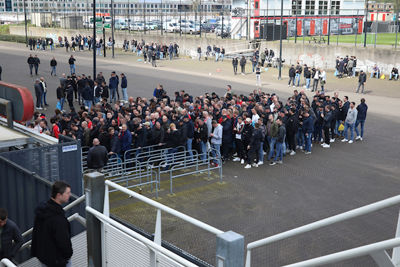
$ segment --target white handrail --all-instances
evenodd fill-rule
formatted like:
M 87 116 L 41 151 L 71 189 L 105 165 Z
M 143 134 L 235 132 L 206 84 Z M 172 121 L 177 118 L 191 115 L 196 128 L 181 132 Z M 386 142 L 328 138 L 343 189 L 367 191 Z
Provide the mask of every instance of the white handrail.
M 137 193 L 108 180 L 107 181 L 106 179 L 105 184 L 114 188 L 133 197 L 142 201 L 143 202 L 172 215 L 188 222 L 216 235 L 218 235 L 224 233 L 224 232 L 214 227 L 204 223 L 198 220 L 180 212 L 166 206 L 150 199 Z
M 5 258 L 1 260 L 0 263 L 0 267 L 18 267 L 15 264 L 8 259 L 6 258 Z
M 198 266 L 194 264 L 181 257 L 159 245 L 132 230 L 127 227 L 108 217 L 92 208 L 88 206 L 87 205 L 86 210 L 86 211 L 90 213 L 102 221 L 108 223 L 129 235 L 138 240 L 151 249 L 153 249 L 158 252 L 185 266 L 190 267 L 194 267 Z
M 65 212 L 66 211 L 70 209 L 79 204 L 85 200 L 85 195 L 83 195 L 81 196 L 63 208 Z M 28 235 L 32 233 L 33 229 L 33 227 L 29 229 L 22 234 L 22 237 L 26 237 Z
M 395 238 L 371 244 L 355 248 L 339 252 L 316 258 L 308 260 L 293 264 L 287 265 L 284 267 L 300 267 L 317 266 L 335 263 L 341 261 L 357 257 L 369 255 L 372 253 L 389 249 L 400 246 L 400 238 Z
M 339 222 L 343 221 L 367 214 L 375 211 L 395 205 L 400 203 L 400 195 L 393 197 L 389 198 L 355 209 L 336 215 L 314 222 L 300 227 L 277 234 L 266 238 L 249 243 L 247 247 L 246 267 L 251 267 L 251 250 L 258 247 L 262 246 L 307 232 Z

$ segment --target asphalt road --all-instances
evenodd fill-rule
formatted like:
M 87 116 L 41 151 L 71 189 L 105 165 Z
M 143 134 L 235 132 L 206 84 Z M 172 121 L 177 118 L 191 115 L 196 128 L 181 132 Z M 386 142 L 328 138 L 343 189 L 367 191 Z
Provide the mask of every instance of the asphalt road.
M 350 145 L 336 142 L 327 151 L 315 146 L 311 155 L 298 154 L 292 157 L 286 155 L 283 165 L 271 166 L 265 165 L 245 171 L 241 164 L 229 162 L 223 167 L 225 185 L 217 186 L 201 183 L 197 188 L 188 186 L 173 198 L 162 196 L 160 202 L 212 225 L 224 231 L 232 230 L 244 235 L 246 244 L 253 241 L 392 196 L 400 194 L 400 140 L 399 136 L 400 126 L 395 106 L 385 106 L 383 101 L 382 109 L 392 109 L 394 116 L 390 116 L 372 112 L 367 116 L 365 140 Z M 258 249 L 253 252 L 253 266 L 279 266 L 395 237 L 399 206 L 397 206 L 344 222 Z M 226 84 L 231 84 L 236 92 L 249 92 L 248 84 L 201 76 L 184 74 L 174 71 L 163 70 L 162 63 L 159 69 L 100 60 L 98 68 L 108 78 L 111 71 L 124 72 L 128 78 L 128 93 L 133 96 L 151 97 L 154 87 L 159 83 L 163 84 L 170 96 L 177 90 L 183 89 L 195 95 L 213 91 L 223 94 Z M 215 260 L 215 238 L 174 220 L 163 219 L 163 237 L 205 260 L 213 264 Z M 35 77 L 30 77 L 28 66 L 26 62 L 29 52 L 18 47 L 12 48 L 0 44 L 0 63 L 3 68 L 3 81 L 26 86 L 33 91 L 33 82 Z M 55 91 L 59 78 L 50 77 L 49 61 L 54 53 L 59 63 L 58 74 L 69 71 L 67 64 L 68 54 L 63 52 L 38 53 L 41 60 L 40 75 L 45 77 L 49 86 L 48 100 L 51 106 L 47 112 L 51 113 L 55 106 Z M 115 214 L 131 222 L 136 222 L 138 214 L 131 215 L 127 212 L 132 200 L 123 200 L 113 205 Z M 77 55 L 77 72 L 88 74 L 92 73 L 90 55 Z M 342 262 L 333 266 L 376 266 L 370 257 L 361 257 L 354 260 Z M 151 230 L 154 223 L 142 222 L 142 227 Z M 279 94 L 287 97 L 288 92 Z

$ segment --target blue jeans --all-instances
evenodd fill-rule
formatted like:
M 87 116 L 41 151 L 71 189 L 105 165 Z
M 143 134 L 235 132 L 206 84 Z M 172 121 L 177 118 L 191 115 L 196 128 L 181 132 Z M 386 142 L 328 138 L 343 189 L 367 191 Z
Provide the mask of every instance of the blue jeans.
M 219 53 L 216 52 L 215 55 L 215 61 L 217 62 L 219 58 Z
M 305 151 L 307 152 L 311 152 L 311 143 L 312 133 L 307 133 L 304 135 L 305 141 Z
M 84 106 L 87 106 L 89 110 L 91 109 L 92 101 L 93 100 L 84 100 L 83 103 L 84 101 Z
M 53 75 L 53 72 L 56 77 L 56 66 L 51 66 L 51 75 Z
M 42 97 L 42 107 L 44 107 L 44 105 L 47 105 L 47 100 L 46 102 L 47 99 L 46 98 L 47 92 L 43 92 Z
M 101 48 L 97 48 L 96 51 L 96 55 L 100 55 L 101 56 L 102 55 L 101 50 Z
M 50 45 L 50 49 L 53 50 L 54 50 L 54 45 Z
M 110 102 L 111 104 L 113 100 L 116 101 L 116 88 L 109 88 L 110 90 Z
M 192 138 L 188 138 L 186 142 L 186 148 L 188 152 L 189 156 L 189 160 L 192 161 L 193 161 L 192 143 L 193 139 Z
M 123 100 L 128 101 L 128 99 L 127 88 L 122 88 L 123 98 Z
M 220 147 L 222 145 L 218 144 L 211 144 L 211 148 L 213 149 L 211 152 L 211 156 L 214 157 L 215 157 L 217 158 L 213 160 L 215 164 L 220 164 L 219 159 L 221 158 Z
M 365 120 L 356 120 L 355 127 L 355 131 L 357 136 L 363 137 L 364 132 L 364 128 Z M 358 130 L 358 129 L 358 125 L 360 125 L 361 135 Z
M 224 54 L 220 54 L 220 60 L 223 61 L 224 59 Z
M 276 142 L 276 150 L 275 161 L 279 160 L 278 159 L 278 157 L 281 162 L 283 159 L 283 143 L 279 142 Z
M 71 64 L 70 67 L 71 76 L 74 72 L 75 73 L 76 68 L 75 70 L 75 64 Z
M 354 126 L 354 124 L 352 124 L 345 122 L 344 129 L 345 139 L 348 139 L 348 130 L 350 127 L 351 138 L 348 140 L 353 140 L 354 136 L 354 130 L 353 132 Z
M 309 89 L 310 87 L 310 78 L 306 78 L 306 88 Z
M 61 112 L 63 110 L 63 106 L 64 104 L 65 98 L 61 98 L 60 101 Z
M 200 156 L 201 160 L 206 160 L 207 156 L 207 149 L 206 142 L 200 141 L 200 146 L 201 154 Z
M 260 143 L 259 156 L 259 161 L 262 162 L 263 162 L 264 156 L 263 151 L 264 153 L 263 148 L 263 146 L 264 142 L 262 142 Z
M 305 140 L 304 136 L 305 137 L 303 132 L 302 129 L 298 129 L 298 131 L 296 135 L 297 143 L 298 146 L 303 146 L 305 141 Z
M 275 144 L 276 142 L 276 138 L 274 137 L 269 137 L 267 138 L 268 140 L 270 149 L 269 152 L 267 159 L 268 161 L 273 157 Z
M 297 86 L 301 85 L 300 84 L 300 81 L 301 77 L 300 73 L 296 73 L 295 76 L 295 82 L 294 82 L 295 84 L 297 80 Z
M 399 74 L 395 74 L 391 73 L 390 74 L 389 80 L 392 80 L 393 77 L 396 81 L 398 78 Z

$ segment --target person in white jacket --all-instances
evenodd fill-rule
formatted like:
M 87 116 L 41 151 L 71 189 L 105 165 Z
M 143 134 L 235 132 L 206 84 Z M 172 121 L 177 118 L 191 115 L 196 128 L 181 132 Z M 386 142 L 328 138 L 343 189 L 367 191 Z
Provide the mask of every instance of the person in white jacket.
M 349 144 L 353 143 L 354 136 L 354 132 L 355 124 L 357 118 L 358 112 L 355 106 L 355 102 L 351 102 L 350 104 L 350 108 L 348 110 L 345 122 L 344 129 L 345 139 L 342 140 L 342 142 L 347 142 L 347 140 Z M 350 127 L 350 141 L 348 138 L 348 130 Z
M 320 74 L 319 76 L 321 81 L 320 82 L 321 88 L 321 92 L 324 92 L 325 88 L 324 89 L 326 82 L 326 74 L 325 70 L 321 70 Z

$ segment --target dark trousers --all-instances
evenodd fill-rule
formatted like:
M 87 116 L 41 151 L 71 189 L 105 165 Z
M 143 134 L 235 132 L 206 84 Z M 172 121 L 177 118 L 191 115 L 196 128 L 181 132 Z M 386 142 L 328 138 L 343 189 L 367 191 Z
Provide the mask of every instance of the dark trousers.
M 235 139 L 235 141 L 237 156 L 241 159 L 245 159 L 245 153 L 243 143 L 241 139 Z
M 29 64 L 30 74 L 31 75 L 32 75 L 33 65 L 34 64 Z
M 248 152 L 248 156 L 247 163 L 249 164 L 254 163 L 254 159 L 256 159 L 256 162 L 259 162 L 259 154 L 258 152 L 260 148 L 260 142 L 257 146 L 257 144 L 250 147 L 249 151 Z
M 42 93 L 36 93 L 36 107 L 38 108 L 42 107 Z
M 330 133 L 329 135 L 330 129 L 330 125 L 327 125 L 323 127 L 324 133 L 324 137 L 325 143 L 329 145 L 330 143 Z
M 233 69 L 235 76 L 237 73 L 237 69 L 238 69 L 237 65 L 233 65 Z
M 67 100 L 70 108 L 72 111 L 73 107 L 73 98 L 69 98 Z
M 222 157 L 225 159 L 229 158 L 232 146 L 232 142 L 231 141 L 229 142 L 223 142 L 222 145 Z
M 245 65 L 242 66 L 241 64 L 241 73 L 243 73 L 244 75 L 245 71 Z
M 289 150 L 291 150 L 296 151 L 295 140 L 296 133 L 292 132 L 287 132 L 287 139 Z
M 35 71 L 35 75 L 38 75 L 38 71 L 39 65 L 38 64 L 34 64 Z

